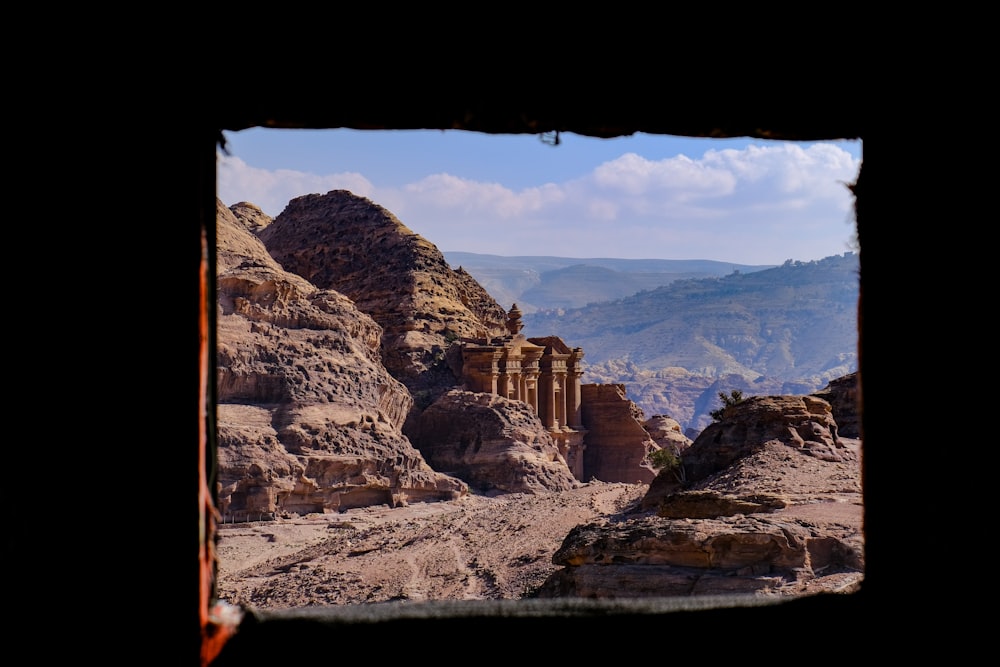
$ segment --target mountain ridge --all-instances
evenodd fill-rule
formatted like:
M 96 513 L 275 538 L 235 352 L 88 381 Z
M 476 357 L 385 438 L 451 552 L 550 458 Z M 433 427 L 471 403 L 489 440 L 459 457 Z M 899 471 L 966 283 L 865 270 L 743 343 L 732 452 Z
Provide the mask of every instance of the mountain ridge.
M 610 300 L 668 284 L 680 279 L 720 276 L 736 271 L 749 272 L 771 268 L 775 265 L 749 265 L 705 259 L 671 259 L 573 258 L 554 256 L 506 256 L 455 251 L 441 253 L 453 268 L 461 268 L 473 275 L 480 284 L 501 303 L 517 303 L 522 312 L 529 313 L 555 307 L 580 307 L 597 300 Z

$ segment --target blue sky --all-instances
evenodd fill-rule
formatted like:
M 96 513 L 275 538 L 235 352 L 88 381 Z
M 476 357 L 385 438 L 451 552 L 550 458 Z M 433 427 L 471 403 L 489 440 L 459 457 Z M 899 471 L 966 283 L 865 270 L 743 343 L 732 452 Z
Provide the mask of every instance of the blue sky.
M 575 258 L 706 259 L 753 265 L 813 260 L 856 250 L 851 197 L 847 185 L 856 179 L 861 159 L 861 141 L 775 143 L 756 139 L 700 139 L 641 134 L 609 140 L 562 133 L 559 146 L 546 145 L 538 135 L 493 135 L 457 130 L 374 131 L 254 128 L 225 134 L 230 155 L 218 154 L 218 196 L 226 206 L 248 200 L 275 218 L 297 196 L 345 188 L 386 208 L 407 227 L 443 250 L 505 255 L 550 255 Z

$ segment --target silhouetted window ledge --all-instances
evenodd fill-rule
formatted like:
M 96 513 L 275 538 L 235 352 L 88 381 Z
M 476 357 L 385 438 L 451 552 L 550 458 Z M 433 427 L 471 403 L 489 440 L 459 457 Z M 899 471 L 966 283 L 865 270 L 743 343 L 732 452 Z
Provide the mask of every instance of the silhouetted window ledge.
M 490 638 L 478 651 L 510 652 L 509 642 L 521 643 L 525 635 L 491 634 L 497 632 L 555 632 L 553 640 L 572 636 L 585 643 L 588 633 L 624 632 L 622 639 L 630 641 L 635 631 L 641 632 L 637 639 L 667 639 L 672 626 L 678 634 L 670 641 L 685 641 L 700 637 L 718 637 L 721 624 L 738 623 L 732 627 L 756 627 L 773 622 L 786 631 L 808 637 L 830 612 L 847 619 L 861 611 L 863 591 L 848 593 L 824 593 L 794 598 L 760 597 L 748 595 L 610 599 L 588 599 L 578 598 L 404 602 L 305 607 L 282 610 L 244 610 L 243 620 L 212 666 L 259 664 L 268 661 L 309 656 L 330 658 L 342 641 L 361 642 L 367 652 L 402 647 L 401 640 L 432 641 L 439 634 L 452 643 L 466 637 Z M 568 645 L 557 640 L 552 650 L 566 652 Z
M 714 596 L 616 599 L 565 598 L 557 599 L 449 600 L 421 602 L 402 602 L 298 608 L 294 609 L 251 612 L 261 622 L 301 619 L 322 620 L 337 624 L 380 623 L 389 620 L 421 620 L 453 617 L 512 618 L 541 616 L 572 617 L 640 613 L 647 614 L 710 609 L 722 607 L 757 607 L 780 603 L 780 599 L 745 596 Z

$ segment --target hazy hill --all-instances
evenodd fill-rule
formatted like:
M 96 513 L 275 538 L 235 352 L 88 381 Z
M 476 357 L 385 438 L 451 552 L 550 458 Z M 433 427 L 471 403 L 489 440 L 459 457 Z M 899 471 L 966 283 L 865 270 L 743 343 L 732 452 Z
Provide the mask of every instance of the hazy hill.
M 682 280 L 623 298 L 572 309 L 551 309 L 524 316 L 525 329 L 533 335 L 554 334 L 584 348 L 591 363 L 624 358 L 647 368 L 679 366 L 690 371 L 712 375 L 731 373 L 791 379 L 818 375 L 845 363 L 844 353 L 854 353 L 856 337 L 856 307 L 858 295 L 858 255 L 849 253 L 811 262 L 788 262 L 780 267 L 749 273 L 735 273 L 719 278 Z
M 721 277 L 676 280 L 668 285 L 622 298 L 571 309 L 551 309 L 523 315 L 526 335 L 555 335 L 585 350 L 585 382 L 624 382 L 630 397 L 649 415 L 667 414 L 695 433 L 711 421 L 707 413 L 719 406 L 718 392 L 738 389 L 746 395 L 813 393 L 832 380 L 857 370 L 857 344 L 858 256 L 853 252 L 804 263 L 791 260 L 778 267 L 750 272 L 737 271 Z
M 598 302 L 616 299 L 685 279 L 719 277 L 738 271 L 746 273 L 773 267 L 768 265 L 745 265 L 709 260 L 629 259 L 605 258 L 572 258 L 549 256 L 502 256 L 453 251 L 442 253 L 453 269 L 464 268 L 500 303 L 508 308 L 516 302 L 523 314 L 553 308 L 575 308 Z

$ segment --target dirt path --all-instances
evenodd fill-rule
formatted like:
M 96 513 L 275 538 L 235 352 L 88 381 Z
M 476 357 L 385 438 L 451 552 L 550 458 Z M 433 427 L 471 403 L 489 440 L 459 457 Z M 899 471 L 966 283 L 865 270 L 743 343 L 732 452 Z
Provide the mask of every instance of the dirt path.
M 219 598 L 234 604 L 273 609 L 323 604 L 341 604 L 404 600 L 457 599 L 517 599 L 542 583 L 557 568 L 550 559 L 574 526 L 596 520 L 610 520 L 644 495 L 648 485 L 593 482 L 567 492 L 540 494 L 510 494 L 496 497 L 472 496 L 450 502 L 414 504 L 403 508 L 373 507 L 277 521 L 220 526 L 219 552 Z

